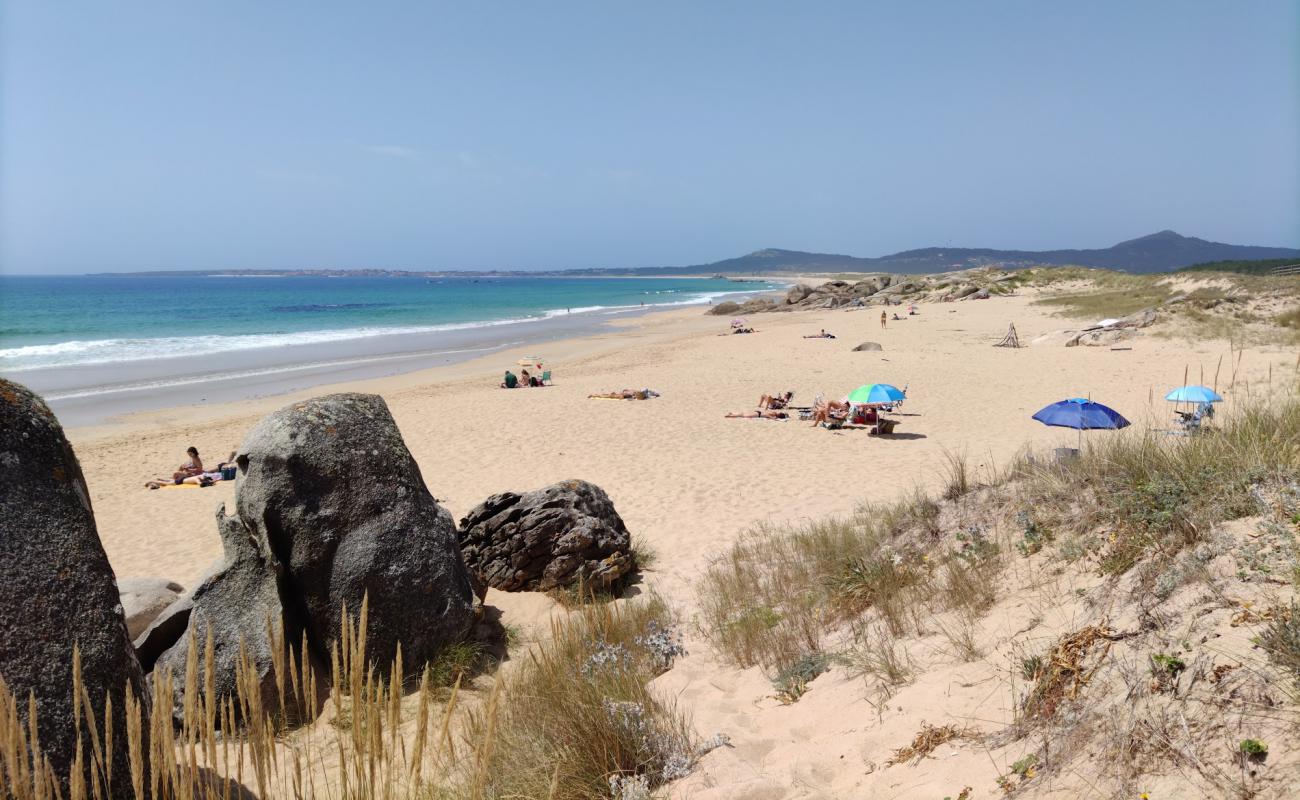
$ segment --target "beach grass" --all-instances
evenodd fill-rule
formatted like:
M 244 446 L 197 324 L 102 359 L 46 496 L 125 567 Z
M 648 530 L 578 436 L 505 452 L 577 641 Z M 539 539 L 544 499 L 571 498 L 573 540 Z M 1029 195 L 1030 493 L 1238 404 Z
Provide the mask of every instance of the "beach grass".
M 757 665 L 777 675 L 811 653 L 844 653 L 859 669 L 894 684 L 906 674 L 891 641 L 936 627 L 963 661 L 978 657 L 979 647 L 973 632 L 981 617 L 999 598 L 1000 580 L 1010 562 L 1037 554 L 1071 563 L 1085 550 L 1101 576 L 1119 576 L 1143 564 L 1139 583 L 1153 588 L 1181 552 L 1206 541 L 1219 522 L 1261 513 L 1264 492 L 1300 488 L 1300 399 L 1246 405 L 1222 420 L 1213 431 L 1190 437 L 1171 436 L 1162 431 L 1127 431 L 1091 442 L 1078 460 L 1024 459 L 980 487 L 953 456 L 942 503 L 918 494 L 894 504 L 863 508 L 850 517 L 755 529 L 711 565 L 700 588 L 701 630 L 728 660 L 741 667 Z M 1282 626 L 1274 637 L 1279 660 L 1293 659 L 1291 629 Z M 984 490 L 998 491 L 996 502 L 980 500 Z
M 237 695 L 218 699 L 211 690 L 214 643 L 190 641 L 183 706 L 178 725 L 173 722 L 171 675 L 154 676 L 150 711 L 128 692 L 125 731 L 111 729 L 111 706 L 102 725 L 80 679 L 80 658 L 74 651 L 71 691 L 79 701 L 78 727 L 86 746 L 71 769 L 67 797 L 73 800 L 110 797 L 155 798 L 242 797 L 251 792 L 264 800 L 291 798 L 487 800 L 491 798 L 630 798 L 690 771 L 698 753 L 687 718 L 647 686 L 683 652 L 672 615 L 664 602 L 653 595 L 617 606 L 586 606 L 554 622 L 551 641 L 530 649 L 510 675 L 498 677 L 487 691 L 471 686 L 483 651 L 474 645 L 456 645 L 415 677 L 404 674 L 400 650 L 385 679 L 364 657 L 367 608 L 353 620 L 344 615 L 344 639 L 332 652 L 328 699 L 323 706 L 308 701 L 322 688 L 312 666 L 297 662 L 277 630 L 272 629 L 277 698 L 263 696 L 252 660 L 242 648 Z M 0 680 L 0 783 L 11 800 L 53 800 L 60 775 L 40 753 L 35 724 L 36 701 L 17 697 Z M 114 740 L 126 743 L 131 768 L 129 775 L 112 774 L 106 755 Z M 279 710 L 291 699 L 308 712 L 291 724 Z

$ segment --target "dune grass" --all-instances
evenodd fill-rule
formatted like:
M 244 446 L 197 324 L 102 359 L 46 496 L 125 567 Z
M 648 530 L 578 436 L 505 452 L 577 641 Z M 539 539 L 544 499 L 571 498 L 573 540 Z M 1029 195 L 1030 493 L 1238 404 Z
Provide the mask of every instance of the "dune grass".
M 1036 522 L 1057 533 L 1087 535 L 1104 529 L 1109 532 L 1099 554 L 1102 573 L 1122 574 L 1141 559 L 1153 556 L 1171 557 L 1184 548 L 1204 540 L 1216 523 L 1261 512 L 1260 487 L 1293 485 L 1300 480 L 1300 401 L 1293 398 L 1274 404 L 1247 405 L 1202 434 L 1189 437 L 1170 436 L 1161 431 L 1123 432 L 1115 436 L 1097 437 L 1076 461 L 1048 466 L 1023 465 L 1015 474 L 1026 502 L 1033 505 Z
M 324 797 L 342 800 L 490 800 L 510 798 L 612 798 L 626 800 L 689 771 L 697 755 L 686 718 L 646 686 L 682 652 L 671 615 L 662 601 L 654 597 L 617 606 L 589 605 L 554 623 L 551 642 L 528 651 L 518 669 L 496 681 L 485 699 L 467 687 L 484 653 L 471 645 L 456 645 L 415 677 L 404 674 L 400 651 L 386 679 L 364 658 L 367 610 L 345 621 L 343 641 L 334 649 L 324 707 L 308 701 L 320 689 L 314 669 L 296 661 L 274 629 L 275 697 L 263 697 L 252 661 L 242 649 L 238 693 L 219 699 L 210 691 L 214 644 L 191 641 L 181 721 L 173 723 L 171 677 L 156 674 L 149 705 L 128 696 L 125 732 L 104 724 L 80 681 L 79 657 L 72 653 L 74 682 L 70 689 L 81 703 L 78 724 L 86 748 L 72 768 L 66 798 L 234 798 L 250 791 L 263 800 Z M 13 695 L 0 681 L 0 796 L 16 800 L 53 800 L 58 782 L 55 768 L 41 755 L 35 727 L 36 703 Z M 104 756 L 114 742 L 126 742 L 131 768 L 129 775 L 111 774 Z M 293 705 L 308 709 L 305 718 L 290 726 L 277 710 Z M 468 698 L 471 707 L 465 714 L 456 711 Z
M 1216 523 L 1263 512 L 1261 494 L 1271 487 L 1300 487 L 1300 399 L 1247 406 L 1199 436 L 1177 437 L 1158 431 L 1128 431 L 1096 439 L 1076 461 L 1025 460 L 991 481 L 1001 498 L 977 508 L 986 524 L 972 525 L 943 516 L 980 490 L 958 457 L 950 456 L 943 505 L 919 494 L 890 505 L 863 508 L 853 515 L 792 526 L 765 526 L 752 531 L 710 566 L 700 587 L 701 629 L 722 654 L 738 667 L 760 666 L 773 675 L 785 674 L 810 654 L 834 652 L 890 684 L 906 679 L 909 669 L 892 639 L 936 631 L 944 634 L 957 658 L 973 661 L 981 655 L 973 631 L 982 613 L 996 603 L 1000 577 L 1009 559 L 1037 555 L 1075 561 L 1071 548 L 1082 547 L 1095 558 L 1095 568 L 1103 575 L 1121 575 L 1143 561 L 1153 565 L 1148 580 L 1155 580 L 1180 552 L 1207 540 Z M 1280 659 L 1290 658 L 1289 627 L 1275 635 Z M 995 539 L 1000 519 L 1005 542 Z

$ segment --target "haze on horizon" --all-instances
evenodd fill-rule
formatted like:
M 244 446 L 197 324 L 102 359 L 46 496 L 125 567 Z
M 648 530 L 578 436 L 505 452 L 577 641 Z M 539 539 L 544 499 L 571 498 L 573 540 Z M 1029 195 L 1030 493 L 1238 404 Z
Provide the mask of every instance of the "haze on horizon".
M 1033 2 L 894 4 L 826 3 L 803 9 L 779 3 L 390 4 L 381 8 L 301 3 L 47 3 L 11 0 L 0 6 L 0 272 L 32 274 L 138 270 L 264 268 L 523 269 L 703 264 L 768 246 L 873 257 L 915 247 L 1094 248 L 1161 230 L 1237 244 L 1300 246 L 1300 8 L 1293 0 L 1071 4 L 1051 7 Z

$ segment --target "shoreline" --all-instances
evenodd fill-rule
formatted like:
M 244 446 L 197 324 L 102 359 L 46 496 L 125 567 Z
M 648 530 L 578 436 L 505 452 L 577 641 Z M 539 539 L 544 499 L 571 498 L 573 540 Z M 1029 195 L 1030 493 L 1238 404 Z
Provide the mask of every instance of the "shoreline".
M 436 326 L 429 331 L 384 333 L 302 344 L 247 348 L 199 355 L 13 370 L 5 374 L 38 392 L 69 427 L 98 426 L 128 415 L 183 406 L 217 407 L 241 401 L 280 396 L 337 384 L 390 377 L 490 357 L 516 347 L 536 347 L 572 339 L 598 337 L 617 330 L 619 323 L 645 316 L 706 307 L 722 299 L 713 297 L 696 302 L 649 305 L 639 308 L 599 308 L 525 319 L 493 320 L 454 326 Z M 741 299 L 773 293 L 766 289 L 728 292 L 725 299 Z

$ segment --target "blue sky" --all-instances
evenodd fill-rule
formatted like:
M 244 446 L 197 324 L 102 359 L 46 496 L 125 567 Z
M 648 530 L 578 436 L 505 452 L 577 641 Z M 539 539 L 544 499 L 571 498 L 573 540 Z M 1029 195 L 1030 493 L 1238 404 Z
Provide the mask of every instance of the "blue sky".
M 771 247 L 871 255 L 930 245 L 1042 248 L 1101 247 L 1161 229 L 1241 244 L 1300 246 L 1300 5 L 1291 0 L 1243 2 L 615 3 L 52 2 L 0 0 L 0 272 L 29 273 L 258 267 L 541 268 L 695 264 Z

